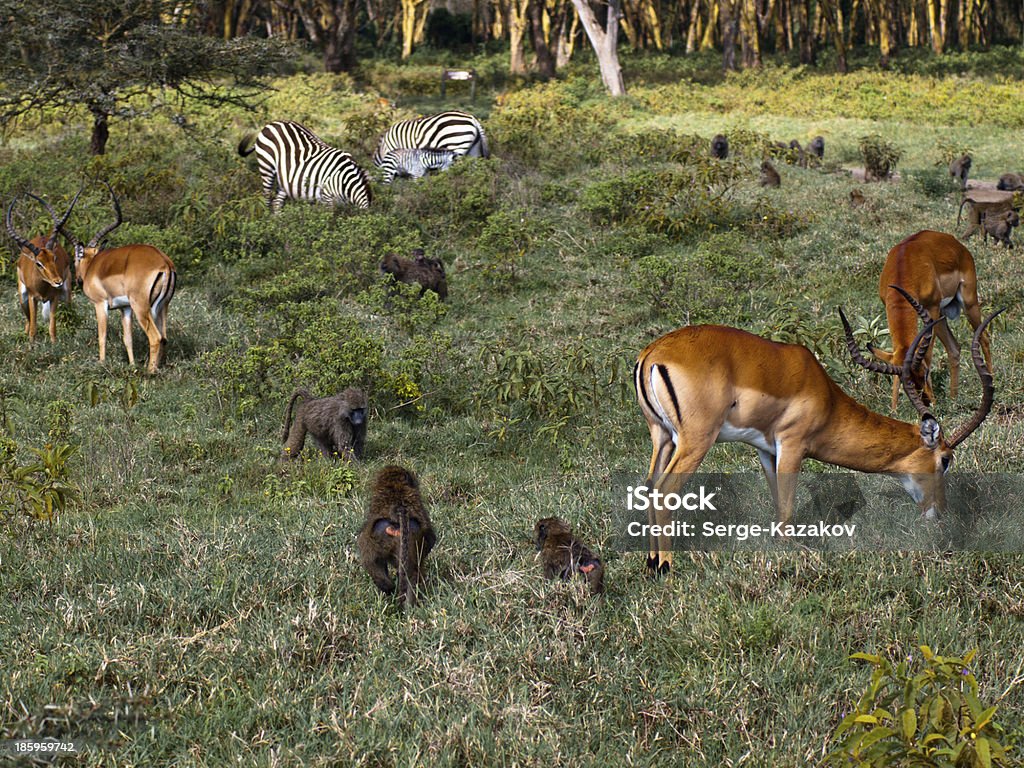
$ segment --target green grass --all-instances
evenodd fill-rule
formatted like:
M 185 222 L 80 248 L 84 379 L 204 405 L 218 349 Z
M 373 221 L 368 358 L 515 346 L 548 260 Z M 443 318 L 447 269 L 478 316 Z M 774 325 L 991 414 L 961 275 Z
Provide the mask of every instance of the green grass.
M 0 281 L 0 424 L 27 454 L 48 440 L 47 402 L 71 403 L 72 480 L 82 489 L 79 504 L 51 523 L 15 522 L 1 537 L 0 738 L 58 735 L 91 745 L 75 765 L 709 765 L 802 766 L 815 764 L 869 677 L 846 656 L 866 650 L 903 658 L 922 642 L 947 655 L 977 647 L 982 701 L 999 703 L 997 718 L 1019 735 L 1024 714 L 1024 588 L 1020 555 L 928 552 L 682 554 L 671 579 L 647 580 L 643 554 L 615 551 L 616 527 L 607 503 L 613 478 L 643 475 L 650 452 L 649 435 L 631 393 L 630 369 L 640 348 L 691 318 L 727 323 L 812 345 L 846 391 L 880 412 L 888 411 L 889 385 L 847 363 L 835 307 L 879 325 L 878 274 L 888 248 L 917 229 L 955 230 L 956 199 L 936 164 L 943 141 L 972 147 L 972 179 L 1015 169 L 1019 121 L 909 116 L 947 84 L 862 70 L 857 76 L 884 86 L 905 105 L 887 116 L 804 106 L 810 75 L 742 80 L 709 78 L 695 101 L 672 86 L 635 87 L 623 104 L 608 104 L 584 78 L 480 102 L 498 159 L 379 193 L 374 213 L 338 216 L 293 203 L 274 221 L 259 207 L 257 175 L 234 154 L 237 138 L 261 121 L 229 112 L 195 118 L 212 133 L 198 143 L 155 119 L 112 136 L 109 157 L 89 160 L 77 123 L 15 136 L 0 151 L 0 200 L 27 186 L 61 200 L 73 194 L 83 167 L 113 176 L 129 222 L 117 236 L 159 240 L 179 266 L 179 289 L 169 312 L 169 365 L 154 378 L 129 368 L 112 321 L 106 366 L 98 364 L 93 310 L 78 293 L 71 316 L 61 308 L 58 343 L 27 345 L 10 266 Z M 783 139 L 826 136 L 828 163 L 856 163 L 858 137 L 877 132 L 904 149 L 900 183 L 863 186 L 868 205 L 849 207 L 849 178 L 782 165 L 783 188 L 765 192 L 756 185 L 758 157 L 740 152 L 723 209 L 671 231 L 681 201 L 664 202 L 667 217 L 598 225 L 582 207 L 585 190 L 641 170 L 673 172 L 660 157 L 620 160 L 601 151 L 602 141 L 659 130 L 704 136 L 744 129 Z M 360 572 L 354 545 L 372 473 L 385 463 L 406 463 L 420 475 L 440 541 L 428 564 L 428 595 L 404 617 Z M 363 381 L 373 396 L 365 464 L 353 467 L 355 489 L 345 493 L 347 475 L 316 457 L 283 469 L 276 464 L 286 395 L 298 384 L 339 382 L 362 360 L 339 343 L 354 340 L 382 343 L 386 353 Z M 957 469 L 1018 474 L 1024 469 L 1024 338 L 1018 329 L 1024 277 L 1017 255 L 973 241 L 984 305 L 1010 307 L 993 338 L 998 407 L 985 425 L 957 450 Z M 300 115 L 363 158 L 378 115 L 375 96 L 340 88 L 320 100 L 321 79 L 301 76 L 277 95 L 275 118 Z M 391 316 L 365 293 L 382 252 L 419 245 L 446 263 L 450 295 L 445 315 L 398 300 Z M 536 518 L 562 514 L 607 561 L 607 597 L 590 600 L 581 584 L 544 583 L 529 540 Z M 944 356 L 938 352 L 939 417 L 948 428 L 969 417 L 980 391 L 965 359 L 959 400 L 948 400 Z M 526 148 L 501 141 L 563 102 L 571 119 Z M 701 469 L 756 472 L 756 454 L 746 446 L 717 446 Z M 95 191 L 72 220 L 83 232 L 110 217 L 106 201 Z M 971 99 L 1022 97 L 1024 88 L 976 76 Z M 918 526 L 916 506 L 906 497 L 891 508 L 895 526 Z M 655 83 L 675 60 L 628 61 Z M 690 277 L 656 290 L 649 282 L 659 264 Z M 402 98 L 400 110 L 438 102 L 424 87 Z M 378 90 L 402 73 L 380 66 Z

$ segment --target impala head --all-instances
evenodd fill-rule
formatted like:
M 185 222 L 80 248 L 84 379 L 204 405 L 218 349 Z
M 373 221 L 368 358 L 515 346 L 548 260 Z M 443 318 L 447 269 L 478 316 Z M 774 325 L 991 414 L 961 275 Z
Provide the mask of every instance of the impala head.
M 75 269 L 78 281 L 81 282 L 91 260 L 100 252 L 105 249 L 105 238 L 122 223 L 122 215 L 118 200 L 109 184 L 106 181 L 102 182 L 110 194 L 115 214 L 115 221 L 104 227 L 85 245 L 73 234 L 69 231 L 62 229 L 64 233 L 73 244 Z
M 41 278 L 47 283 L 55 288 L 62 288 L 65 278 L 55 261 L 55 249 L 59 248 L 57 239 L 62 227 L 70 215 L 81 192 L 80 189 L 62 217 L 58 217 L 55 211 L 48 203 L 32 193 L 25 193 L 44 206 L 50 215 L 54 225 L 52 233 L 44 241 L 37 237 L 35 242 L 30 241 L 16 231 L 13 222 L 14 210 L 18 201 L 17 195 L 11 202 L 6 211 L 5 222 L 8 233 L 21 249 L 21 255 L 29 259 L 37 269 Z
M 914 370 L 921 367 L 925 352 L 930 344 L 936 322 L 929 317 L 908 350 L 900 366 L 873 360 L 864 356 L 858 347 L 848 320 L 840 308 L 848 348 L 854 361 L 871 371 L 899 377 L 904 390 L 920 416 L 921 447 L 906 458 L 904 471 L 897 475 L 907 491 L 918 503 L 925 517 L 929 519 L 937 519 L 945 509 L 945 490 L 944 477 L 953 464 L 953 450 L 982 424 L 990 412 L 994 399 L 994 383 L 980 349 L 982 335 L 989 324 L 1003 309 L 990 314 L 977 328 L 972 339 L 971 352 L 973 362 L 981 380 L 983 391 L 981 403 L 970 420 L 947 436 L 928 407 L 923 389 L 914 375 Z M 904 291 L 898 288 L 921 315 L 920 306 Z

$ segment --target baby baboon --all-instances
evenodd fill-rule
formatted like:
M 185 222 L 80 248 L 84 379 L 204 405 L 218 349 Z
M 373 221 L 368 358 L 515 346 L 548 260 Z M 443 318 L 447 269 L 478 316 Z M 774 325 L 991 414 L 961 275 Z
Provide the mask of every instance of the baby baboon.
M 603 582 L 604 567 L 601 560 L 585 545 L 572 535 L 571 529 L 567 522 L 558 517 L 548 517 L 538 521 L 535 526 L 535 543 L 543 565 L 545 578 L 567 580 L 580 573 L 586 578 L 592 595 L 600 594 L 604 591 Z
M 729 144 L 726 136 L 722 134 L 716 134 L 711 141 L 711 157 L 719 159 L 727 159 L 729 152 Z
M 357 540 L 361 563 L 379 589 L 386 594 L 395 593 L 395 583 L 389 572 L 390 567 L 395 567 L 398 583 L 399 599 L 411 607 L 415 602 L 415 593 L 422 580 L 422 569 L 426 558 L 436 542 L 436 536 L 420 495 L 418 480 L 413 472 L 397 465 L 388 465 L 377 474 L 372 486 L 370 506 Z
M 759 181 L 760 180 L 760 186 L 778 188 L 782 182 L 778 172 L 769 160 L 764 160 L 761 165 Z
M 867 198 L 861 190 L 855 188 L 850 191 L 849 200 L 851 207 L 858 207 L 863 205 L 867 202 Z
M 972 159 L 970 154 L 966 153 L 951 162 L 949 166 L 949 173 L 952 178 L 958 180 L 960 190 L 964 192 L 967 188 L 967 177 L 972 164 Z
M 1024 190 L 1024 175 L 1013 173 L 1006 173 L 1001 175 L 997 184 L 997 189 L 1005 191 L 1020 191 Z
M 281 460 L 296 459 L 303 448 L 308 431 L 325 458 L 340 457 L 362 459 L 367 427 L 367 397 L 361 389 L 351 388 L 331 397 L 314 398 L 308 390 L 303 388 L 295 391 L 287 408 L 282 439 L 285 444 Z M 295 410 L 295 423 L 292 425 L 292 411 L 298 398 L 305 399 Z
M 825 141 L 823 137 L 819 135 L 812 139 L 807 148 L 809 152 L 820 160 L 823 159 L 825 148 Z
M 1001 242 L 1006 248 L 1014 248 L 1011 240 L 1013 229 L 1020 224 L 1019 214 L 1015 210 L 1011 209 L 1006 211 L 983 214 L 982 218 L 985 243 L 990 234 L 997 244 Z
M 447 296 L 447 289 L 445 269 L 442 262 L 438 259 L 425 257 L 422 247 L 411 250 L 412 259 L 407 259 L 393 253 L 386 255 L 379 266 L 382 273 L 392 275 L 397 281 L 407 284 L 417 284 L 421 286 L 420 297 L 428 290 L 434 291 L 443 302 Z
M 969 228 L 959 237 L 964 240 L 968 239 L 981 229 L 983 220 L 989 216 L 1000 215 L 1005 212 L 1012 209 L 1012 199 L 996 200 L 975 200 L 970 197 L 965 197 L 961 203 L 958 212 L 957 224 L 959 225 L 963 214 L 964 206 L 968 206 L 967 218 Z

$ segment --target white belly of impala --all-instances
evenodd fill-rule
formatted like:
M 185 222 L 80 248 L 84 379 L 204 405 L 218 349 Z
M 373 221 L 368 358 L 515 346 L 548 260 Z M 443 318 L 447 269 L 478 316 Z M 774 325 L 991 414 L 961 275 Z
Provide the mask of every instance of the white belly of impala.
M 716 442 L 742 442 L 753 446 L 758 449 L 766 452 L 773 456 L 777 455 L 777 447 L 774 442 L 770 443 L 762 432 L 752 428 L 735 427 L 726 421 L 720 429 Z

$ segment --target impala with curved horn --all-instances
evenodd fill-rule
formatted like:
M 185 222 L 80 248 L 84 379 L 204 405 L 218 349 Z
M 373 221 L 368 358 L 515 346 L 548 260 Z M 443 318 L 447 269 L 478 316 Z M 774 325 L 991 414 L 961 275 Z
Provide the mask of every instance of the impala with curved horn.
M 890 250 L 880 276 L 879 295 L 884 305 L 893 346 L 892 352 L 867 348 L 878 358 L 889 365 L 886 374 L 898 370 L 917 331 L 917 317 L 924 308 L 923 319 L 936 319 L 935 334 L 946 348 L 950 371 L 950 396 L 957 397 L 960 351 L 947 323 L 964 313 L 975 330 L 983 322 L 979 304 L 975 263 L 969 250 L 952 235 L 925 229 L 904 239 Z M 916 363 L 912 372 L 915 385 L 921 391 L 925 404 L 933 401 L 930 372 L 933 343 L 928 343 L 922 362 Z M 987 369 L 991 371 L 989 340 L 987 332 L 980 338 Z M 894 377 L 892 392 L 892 410 L 898 407 L 900 380 Z M 917 313 L 899 294 L 909 293 L 919 304 Z
M 48 320 L 50 341 L 56 342 L 56 304 L 62 301 L 66 303 L 70 302 L 71 277 L 69 256 L 57 239 L 62 227 L 70 215 L 78 198 L 77 194 L 62 217 L 58 217 L 55 211 L 46 201 L 31 193 L 25 193 L 45 207 L 53 222 L 53 230 L 49 236 L 38 236 L 29 240 L 17 232 L 13 223 L 14 211 L 19 198 L 15 197 L 8 206 L 5 218 L 7 232 L 21 249 L 16 265 L 19 302 L 26 319 L 26 331 L 31 342 L 35 340 L 37 331 L 37 303 L 41 305 L 43 319 Z
M 110 193 L 116 221 L 102 229 L 85 245 L 67 230 L 62 230 L 74 245 L 76 274 L 84 293 L 94 306 L 97 320 L 100 362 L 105 362 L 107 319 L 110 309 L 122 309 L 123 340 L 130 363 L 134 365 L 131 323 L 133 314 L 147 336 L 149 343 L 148 373 L 155 373 L 164 358 L 166 343 L 166 314 L 176 288 L 176 271 L 172 260 L 156 247 L 142 244 L 134 244 L 113 248 L 103 248 L 105 238 L 123 222 L 118 199 L 109 185 L 104 183 Z
M 913 341 L 898 372 L 899 379 L 922 416 L 919 426 L 872 412 L 842 391 L 808 349 L 799 345 L 777 343 L 735 328 L 705 325 L 681 328 L 655 341 L 641 353 L 633 373 L 638 402 L 649 427 L 653 448 L 646 484 L 663 493 L 677 493 L 716 442 L 743 442 L 756 447 L 781 524 L 792 520 L 798 472 L 805 457 L 868 473 L 883 473 L 895 476 L 918 504 L 926 519 L 935 519 L 945 508 L 944 474 L 952 464 L 953 449 L 977 429 L 989 413 L 994 397 L 993 381 L 979 350 L 980 338 L 996 313 L 982 321 L 973 338 L 972 356 L 983 386 L 982 401 L 973 418 L 947 438 L 934 417 L 927 409 L 910 370 L 931 341 L 936 322 L 931 320 Z M 648 568 L 661 574 L 671 570 L 671 537 L 650 537 Z M 868 362 L 858 349 L 847 320 L 840 309 L 850 350 L 857 362 Z M 664 508 L 649 511 L 650 524 L 666 526 L 672 513 Z

